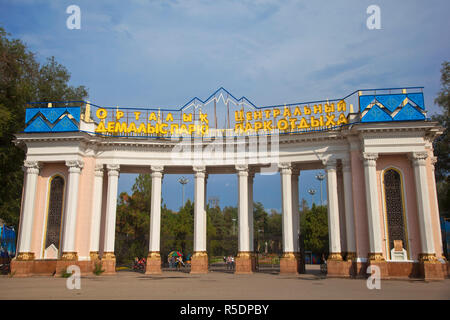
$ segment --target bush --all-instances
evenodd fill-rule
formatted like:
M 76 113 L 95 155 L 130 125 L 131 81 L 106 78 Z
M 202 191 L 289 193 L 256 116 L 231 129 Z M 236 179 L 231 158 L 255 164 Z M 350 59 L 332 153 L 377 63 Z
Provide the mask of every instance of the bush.
M 95 265 L 93 272 L 97 276 L 101 274 L 106 270 L 102 269 L 102 263 L 100 262 L 96 262 Z

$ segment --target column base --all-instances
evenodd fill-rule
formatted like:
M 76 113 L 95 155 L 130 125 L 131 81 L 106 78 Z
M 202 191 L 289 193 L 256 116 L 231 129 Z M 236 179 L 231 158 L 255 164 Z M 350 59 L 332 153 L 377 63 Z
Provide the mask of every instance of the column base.
M 389 271 L 388 264 L 381 253 L 369 253 L 367 267 L 371 266 L 375 266 L 379 267 L 380 273 L 380 279 L 389 279 Z M 372 274 L 367 273 L 367 269 L 366 271 L 366 277 L 368 277 Z
M 251 252 L 239 252 L 235 260 L 235 274 L 251 274 L 253 273 L 254 263 L 256 268 L 256 260 L 252 259 L 254 258 Z
M 96 261 L 100 260 L 99 256 L 99 252 L 97 251 L 92 251 L 88 254 L 90 255 L 90 260 L 92 261 Z
M 345 261 L 331 260 L 327 260 L 327 277 L 336 277 L 345 278 L 354 277 L 356 273 L 355 269 L 356 267 L 353 261 Z
M 15 277 L 27 277 L 32 275 L 33 271 L 34 261 L 32 260 L 19 260 L 15 258 L 15 259 L 11 260 L 10 266 L 11 274 Z
M 280 274 L 298 274 L 300 267 L 299 255 L 295 253 L 284 253 L 282 257 L 280 259 Z
M 161 266 L 161 260 L 160 253 L 158 252 L 149 252 L 148 256 L 147 257 L 146 269 L 145 274 L 148 275 L 155 275 L 160 274 L 162 273 Z
M 92 261 L 87 261 L 67 260 L 57 260 L 55 270 L 54 277 L 62 277 L 63 273 L 66 273 L 69 266 L 74 265 L 78 266 L 80 269 L 81 276 L 92 275 L 94 268 L 94 262 Z M 45 262 L 45 260 L 42 260 L 38 262 Z M 35 273 L 37 273 L 36 271 L 35 269 Z
M 104 252 L 102 257 L 101 259 L 102 267 L 105 271 L 101 274 L 106 275 L 115 275 L 116 273 L 115 267 L 116 265 L 116 260 L 115 256 L 113 252 Z
M 447 264 L 440 263 L 439 261 L 423 261 L 421 262 L 420 263 L 420 272 L 424 279 L 425 280 L 429 281 L 430 280 L 443 280 L 448 276 L 447 269 Z
M 208 257 L 207 253 L 203 251 L 204 252 L 194 252 L 194 253 L 191 258 L 191 269 L 190 273 L 193 274 L 204 274 L 208 273 Z

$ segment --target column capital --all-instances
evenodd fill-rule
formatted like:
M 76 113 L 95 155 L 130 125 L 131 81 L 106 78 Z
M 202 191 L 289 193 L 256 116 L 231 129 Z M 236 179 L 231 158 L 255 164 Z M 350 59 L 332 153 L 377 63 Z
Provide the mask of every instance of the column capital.
M 162 173 L 164 169 L 164 166 L 160 165 L 151 165 L 150 169 L 151 169 L 152 172 L 158 172 Z
M 249 170 L 248 165 L 244 164 L 239 164 L 241 165 L 235 165 L 236 172 L 237 171 L 246 171 L 248 172 Z
M 193 166 L 194 176 L 200 178 L 205 178 L 206 172 L 206 166 Z
M 95 176 L 98 177 L 103 177 L 104 173 L 104 169 L 103 164 L 96 164 L 94 170 Z
M 438 160 L 439 159 L 435 156 L 431 156 L 433 157 L 430 157 L 431 163 L 433 167 L 434 167 Z
M 412 160 L 414 166 L 425 166 L 426 164 L 426 160 L 428 157 L 428 153 L 426 152 L 413 152 L 409 154 L 409 158 Z
M 80 173 L 82 168 L 84 167 L 84 162 L 80 160 L 66 160 L 65 164 L 66 164 L 67 167 L 69 167 L 69 173 Z
M 235 169 L 236 169 L 238 177 L 239 176 L 248 176 L 249 174 L 249 170 L 248 165 L 235 165 Z
M 24 171 L 28 174 L 39 174 L 39 172 L 42 167 L 42 165 L 37 161 L 33 161 L 25 160 L 24 163 L 23 167 Z
M 292 172 L 292 167 L 290 162 L 285 162 L 283 163 L 278 163 L 278 168 L 281 174 L 289 174 L 289 176 Z
M 375 167 L 376 165 L 376 161 L 378 158 L 378 153 L 374 153 L 364 152 L 362 154 L 362 158 L 364 161 L 364 165 L 367 166 L 371 166 Z
M 108 176 L 119 176 L 120 169 L 120 165 L 116 164 L 109 164 L 106 166 L 108 171 Z
M 160 165 L 153 165 L 150 167 L 151 171 L 151 177 L 154 178 L 163 178 L 163 174 L 164 166 Z
M 336 171 L 337 164 L 337 160 L 333 158 L 325 158 L 327 159 L 322 159 L 322 163 L 325 167 L 325 169 L 327 172 L 330 171 Z

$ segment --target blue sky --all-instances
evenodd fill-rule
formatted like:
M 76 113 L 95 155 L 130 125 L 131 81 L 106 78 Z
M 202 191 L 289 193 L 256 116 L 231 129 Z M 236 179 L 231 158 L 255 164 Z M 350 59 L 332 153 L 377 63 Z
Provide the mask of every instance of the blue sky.
M 257 105 L 269 105 L 341 97 L 357 89 L 414 86 L 423 86 L 427 108 L 431 115 L 440 111 L 433 101 L 440 87 L 440 64 L 449 59 L 450 1 L 423 1 L 403 0 L 389 1 L 371 0 L 325 1 L 225 0 L 209 1 L 78 1 L 0 0 L 0 23 L 13 37 L 22 39 L 37 55 L 40 62 L 52 55 L 71 71 L 71 84 L 88 86 L 90 95 L 89 100 L 99 105 L 114 105 L 140 107 L 160 106 L 177 108 L 194 96 L 204 98 L 222 85 L 237 97 L 244 95 Z M 255 201 L 261 201 L 268 208 L 280 209 L 279 175 L 270 177 L 257 177 L 255 182 Z M 220 197 L 221 205 L 235 205 L 237 201 L 236 176 L 211 176 L 208 183 L 208 195 Z M 181 188 L 176 181 L 177 176 L 165 176 L 163 198 L 169 207 L 177 210 L 182 197 L 173 197 L 173 188 Z M 381 10 L 381 30 L 369 30 L 366 26 L 367 6 L 377 4 Z M 81 8 L 81 30 L 66 29 L 67 8 L 72 3 Z M 306 190 L 312 187 L 319 190 L 319 183 L 314 178 L 314 172 L 305 172 L 301 178 L 300 197 L 311 200 Z M 121 191 L 130 190 L 134 176 L 122 175 L 119 187 Z M 186 195 L 192 198 L 193 184 L 191 178 Z

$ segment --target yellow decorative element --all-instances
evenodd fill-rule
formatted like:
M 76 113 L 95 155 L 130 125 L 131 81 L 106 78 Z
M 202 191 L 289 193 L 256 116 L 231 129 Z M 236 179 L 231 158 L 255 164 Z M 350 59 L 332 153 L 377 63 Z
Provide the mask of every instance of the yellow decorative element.
M 17 254 L 16 260 L 24 261 L 28 261 L 36 259 L 35 258 L 34 253 L 32 252 L 21 252 Z
M 114 252 L 104 252 L 102 258 L 102 260 L 115 260 L 116 258 L 114 254 Z
M 91 251 L 89 255 L 90 255 L 91 262 L 92 261 L 99 260 L 99 252 L 97 251 L 93 252 L 95 251 Z
M 407 93 L 407 90 L 406 89 L 402 89 L 402 93 L 405 94 Z
M 428 262 L 432 263 L 437 262 L 437 259 L 434 253 L 433 254 L 429 253 L 422 253 L 420 254 L 419 255 L 419 261 L 422 262 Z
M 207 257 L 208 255 L 206 251 L 197 251 L 196 253 L 195 251 L 192 257 L 194 258 Z
M 159 259 L 159 260 L 161 259 L 160 252 L 158 251 L 152 251 L 154 252 L 149 252 L 147 258 L 148 259 Z
M 371 261 L 385 261 L 385 260 L 382 253 L 369 253 L 368 258 Z
M 248 251 L 239 251 L 237 257 L 240 258 L 246 258 L 250 259 L 252 256 L 252 252 Z
M 90 103 L 91 102 L 87 101 L 85 110 L 84 119 L 85 122 L 93 122 L 93 121 L 90 116 Z
M 78 257 L 76 252 L 63 252 L 62 257 L 61 255 L 61 260 L 70 261 L 78 260 Z
M 342 261 L 343 260 L 342 255 L 342 253 L 338 252 L 340 253 L 330 253 L 328 257 L 328 260 L 338 261 Z
M 356 260 L 356 253 L 354 252 L 347 252 L 346 259 L 346 261 L 351 261 Z

